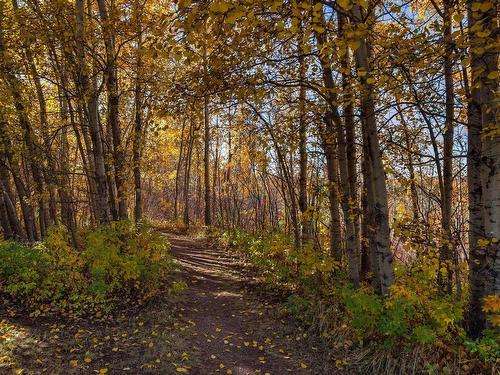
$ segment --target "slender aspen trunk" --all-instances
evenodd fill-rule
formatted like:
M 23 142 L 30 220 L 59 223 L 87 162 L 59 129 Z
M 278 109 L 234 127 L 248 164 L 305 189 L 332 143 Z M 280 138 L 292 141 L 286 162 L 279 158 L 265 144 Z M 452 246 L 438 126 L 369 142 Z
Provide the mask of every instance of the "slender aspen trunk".
M 189 206 L 190 197 L 189 195 L 190 187 L 191 171 L 192 155 L 195 138 L 195 125 L 191 119 L 188 145 L 187 150 L 185 167 L 184 178 L 184 193 L 183 191 L 184 199 L 184 211 L 183 220 L 185 225 L 190 225 Z
M 390 247 L 390 230 L 388 212 L 388 202 L 385 173 L 378 136 L 376 119 L 375 115 L 374 88 L 366 79 L 370 77 L 371 69 L 368 58 L 368 51 L 366 37 L 358 37 L 359 48 L 355 50 L 355 58 L 358 72 L 363 70 L 364 74 L 360 76 L 362 90 L 361 95 L 361 108 L 363 119 L 364 128 L 363 130 L 366 135 L 367 147 L 367 153 L 372 170 L 372 175 L 373 189 L 375 201 L 375 216 L 377 225 L 376 234 L 377 251 L 380 265 L 380 290 L 383 295 L 389 295 L 389 289 L 394 282 L 393 256 Z M 359 4 L 354 4 L 352 10 L 352 20 L 355 25 L 361 23 L 362 18 Z
M 76 42 L 78 71 L 77 76 L 77 88 L 79 91 L 79 97 L 83 107 L 86 107 L 86 115 L 92 146 L 95 179 L 96 191 L 95 205 L 97 220 L 100 224 L 108 223 L 110 219 L 110 211 L 107 182 L 102 137 L 98 117 L 98 94 L 95 87 L 90 87 L 85 60 L 85 7 L 84 0 L 75 0 L 76 16 L 75 38 Z
M 179 152 L 176 169 L 175 185 L 174 202 L 174 220 L 178 220 L 178 209 L 179 191 L 180 171 L 181 173 L 183 159 L 184 155 L 183 150 L 184 152 L 184 146 L 185 142 L 184 135 L 186 120 L 187 119 L 183 119 L 182 124 Z
M 445 128 L 443 136 L 444 141 L 443 148 L 443 186 L 441 200 L 441 222 L 443 233 L 443 244 L 440 250 L 440 265 L 438 273 L 438 283 L 442 292 L 446 292 L 451 295 L 453 282 L 452 253 L 454 250 L 451 235 L 451 219 L 453 187 L 453 153 L 454 131 L 454 110 L 453 65 L 453 47 L 451 18 L 452 6 L 448 0 L 444 0 L 443 19 L 443 35 L 445 52 L 444 57 L 445 102 L 445 116 L 446 114 Z
M 337 104 L 338 100 L 336 93 L 336 86 L 333 77 L 332 69 L 327 56 L 321 56 L 320 61 L 324 85 L 326 89 L 329 107 L 326 122 L 325 133 L 323 143 L 330 142 L 336 143 L 336 148 L 338 164 L 340 175 L 340 183 L 337 187 L 338 200 L 340 200 L 344 214 L 344 220 L 346 228 L 345 235 L 346 233 L 345 243 L 349 264 L 350 276 L 355 288 L 359 288 L 359 260 L 358 256 L 359 252 L 355 247 L 360 244 L 355 237 L 356 234 L 354 222 L 349 205 L 349 200 L 351 197 L 345 138 L 344 125 L 341 118 Z M 328 42 L 325 32 L 314 31 L 319 50 Z M 324 15 L 321 13 L 320 22 L 325 25 Z
M 336 153 L 334 140 L 329 137 L 323 136 L 323 146 L 326 157 L 328 184 L 329 207 L 330 217 L 330 222 L 329 226 L 330 236 L 330 254 L 333 258 L 335 260 L 339 262 L 342 260 L 342 240 L 341 225 L 338 194 L 339 183 L 338 170 L 338 159 Z
M 301 24 L 301 31 L 298 36 L 299 76 L 300 85 L 298 102 L 299 116 L 299 186 L 299 196 L 298 201 L 301 214 L 301 224 L 302 228 L 301 233 L 301 243 L 304 244 L 310 240 L 311 236 L 311 221 L 310 214 L 308 210 L 307 183 L 308 166 L 307 147 L 307 128 L 305 108 L 306 92 L 306 88 L 304 84 L 306 72 L 306 67 L 303 48 L 303 27 Z
M 208 95 L 205 95 L 204 100 L 204 196 L 205 202 L 204 211 L 204 220 L 205 226 L 211 226 L 212 224 L 211 206 L 210 175 L 210 129 L 209 106 L 209 99 Z
M 3 239 L 6 240 L 14 238 L 14 235 L 9 221 L 9 217 L 6 205 L 6 203 L 4 199 L 4 193 L 2 185 L 0 183 L 0 225 L 2 229 L 2 231 Z
M 20 240 L 26 239 L 25 233 L 23 231 L 21 223 L 18 216 L 14 201 L 14 195 L 7 172 L 5 163 L 4 159 L 4 155 L 0 155 L 0 189 L 2 193 L 1 199 L 3 199 L 8 220 L 10 226 L 13 239 Z
M 134 3 L 135 20 L 137 24 L 137 39 L 136 66 L 135 97 L 135 115 L 134 126 L 133 149 L 133 168 L 135 197 L 134 212 L 134 218 L 136 222 L 141 221 L 143 213 L 142 192 L 141 167 L 141 163 L 143 128 L 143 106 L 144 96 L 143 92 L 142 71 L 143 67 L 142 56 L 143 41 L 142 28 L 142 21 L 140 15 L 141 11 L 139 1 L 137 0 Z
M 114 37 L 114 33 L 112 25 L 112 19 L 110 19 L 107 7 L 105 0 L 98 0 L 98 7 L 102 26 L 106 55 L 105 77 L 107 94 L 108 112 L 108 125 L 111 129 L 112 135 L 112 151 L 114 166 L 114 174 L 117 193 L 118 209 L 118 219 L 123 220 L 128 219 L 128 208 L 125 182 L 126 178 L 125 153 L 123 148 L 121 131 L 119 117 L 119 99 L 116 55 Z

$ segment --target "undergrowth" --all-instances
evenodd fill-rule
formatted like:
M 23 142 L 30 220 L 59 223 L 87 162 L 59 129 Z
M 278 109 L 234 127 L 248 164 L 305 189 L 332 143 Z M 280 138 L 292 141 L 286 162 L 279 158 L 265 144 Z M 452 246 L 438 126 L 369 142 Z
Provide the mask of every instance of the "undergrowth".
M 500 365 L 500 339 L 497 328 L 486 331 L 481 340 L 468 340 L 462 325 L 465 301 L 439 294 L 435 281 L 430 275 L 435 275 L 435 262 L 427 262 L 421 258 L 417 262 L 396 265 L 397 277 L 388 297 L 376 295 L 370 285 L 364 284 L 360 289 L 354 290 L 346 275 L 341 270 L 341 264 L 335 261 L 325 252 L 307 245 L 299 250 L 295 249 L 288 236 L 280 233 L 270 233 L 257 236 L 239 231 L 223 232 L 214 231 L 212 237 L 223 245 L 236 250 L 243 259 L 252 265 L 267 284 L 286 289 L 289 296 L 285 303 L 286 309 L 295 317 L 319 332 L 336 349 L 343 353 L 335 362 L 337 368 L 357 373 L 392 374 L 424 373 L 429 374 L 464 374 L 495 373 Z M 499 322 L 500 299 L 491 296 L 486 306 L 493 327 Z
M 78 250 L 73 247 L 67 229 L 63 226 L 51 226 L 45 240 L 31 245 L 10 241 L 0 241 L 0 292 L 6 299 L 29 308 L 33 316 L 53 312 L 80 315 L 109 313 L 118 301 L 129 299 L 139 302 L 148 299 L 163 289 L 173 267 L 173 261 L 169 251 L 169 244 L 166 238 L 148 225 L 135 225 L 127 221 L 122 221 L 92 229 L 81 229 L 78 234 Z

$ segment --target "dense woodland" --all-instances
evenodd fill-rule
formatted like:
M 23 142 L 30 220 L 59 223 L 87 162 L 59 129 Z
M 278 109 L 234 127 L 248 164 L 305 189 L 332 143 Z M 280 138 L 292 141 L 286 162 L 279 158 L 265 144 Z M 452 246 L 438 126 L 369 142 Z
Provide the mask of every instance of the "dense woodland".
M 156 273 L 154 278 L 130 271 L 118 259 L 125 245 L 127 255 L 138 260 L 146 247 L 152 269 L 171 269 L 171 262 L 157 251 L 167 249 L 153 228 L 205 228 L 214 239 L 238 251 L 276 285 L 291 289 L 310 308 L 315 324 L 332 330 L 339 315 L 349 316 L 357 335 L 380 346 L 405 342 L 429 347 L 439 342 L 467 347 L 468 357 L 478 355 L 484 366 L 498 366 L 500 353 L 500 177 L 499 34 L 498 3 L 493 0 L 324 0 L 224 0 L 74 0 L 0 0 L 0 224 L 4 241 L 0 246 L 0 292 L 15 299 L 48 305 L 47 299 L 63 299 L 66 289 L 58 295 L 34 295 L 33 288 L 18 283 L 38 282 L 11 270 L 27 266 L 26 257 L 16 260 L 15 251 L 35 257 L 40 246 L 58 253 L 46 262 L 57 272 L 80 264 L 79 255 L 98 268 L 83 268 L 80 277 L 95 277 L 99 297 L 120 290 L 106 287 L 117 263 L 124 267 L 123 283 L 143 277 L 151 282 L 149 296 L 166 275 Z M 117 249 L 112 262 L 101 257 L 110 244 Z M 320 315 L 343 298 L 344 304 L 332 313 Z M 96 307 L 86 299 L 83 308 Z

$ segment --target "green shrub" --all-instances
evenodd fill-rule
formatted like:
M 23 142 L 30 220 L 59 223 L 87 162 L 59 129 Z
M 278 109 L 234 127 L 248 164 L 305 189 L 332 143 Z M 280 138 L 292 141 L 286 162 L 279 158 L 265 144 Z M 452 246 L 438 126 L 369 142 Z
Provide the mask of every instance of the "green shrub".
M 90 275 L 90 290 L 98 297 L 103 298 L 125 287 L 129 290 L 137 290 L 146 295 L 154 294 L 161 283 L 165 281 L 172 268 L 172 261 L 168 252 L 169 246 L 164 236 L 147 226 L 136 228 L 130 222 L 114 222 L 108 226 L 101 227 L 87 235 L 84 244 L 84 249 L 82 256 L 85 260 L 86 270 Z
M 142 299 L 148 298 L 162 290 L 173 267 L 172 259 L 169 253 L 169 244 L 165 237 L 148 226 L 136 226 L 129 222 L 123 221 L 100 227 L 94 230 L 80 230 L 79 239 L 82 249 L 78 250 L 72 247 L 70 237 L 65 227 L 61 226 L 50 227 L 45 240 L 32 246 L 11 242 L 0 242 L 0 291 L 25 304 L 38 307 L 48 306 L 52 309 L 81 313 L 101 311 L 110 311 L 115 301 L 127 294 Z
M 396 344 L 403 344 L 409 346 L 420 344 L 424 345 L 434 343 L 438 340 L 451 340 L 453 336 L 459 329 L 458 324 L 462 318 L 462 311 L 461 306 L 450 298 L 434 296 L 430 298 L 418 289 L 414 290 L 396 283 L 392 290 L 391 296 L 385 298 L 376 294 L 369 288 L 361 289 L 354 291 L 346 289 L 343 294 L 343 299 L 348 319 L 358 336 L 359 340 L 373 340 L 378 338 L 390 347 Z
M 500 364 L 500 335 L 498 331 L 494 330 L 485 330 L 483 333 L 483 337 L 475 341 L 469 340 L 465 340 L 465 344 L 469 351 L 473 353 L 478 353 L 485 362 L 495 364 Z
M 0 242 L 0 288 L 3 292 L 8 294 L 17 299 L 31 301 L 38 292 L 43 295 L 47 293 L 46 288 L 51 269 L 51 256 L 39 250 L 22 244 L 11 241 Z
M 288 284 L 293 287 L 313 291 L 319 287 L 319 281 L 326 278 L 332 271 L 338 269 L 340 264 L 336 262 L 326 253 L 315 248 L 309 244 L 299 249 L 295 248 L 293 242 L 288 235 L 278 232 L 265 233 L 259 236 L 255 236 L 241 231 L 234 231 L 219 233 L 220 240 L 225 244 L 236 249 L 248 262 L 256 267 L 259 274 L 263 276 L 269 284 L 278 285 Z

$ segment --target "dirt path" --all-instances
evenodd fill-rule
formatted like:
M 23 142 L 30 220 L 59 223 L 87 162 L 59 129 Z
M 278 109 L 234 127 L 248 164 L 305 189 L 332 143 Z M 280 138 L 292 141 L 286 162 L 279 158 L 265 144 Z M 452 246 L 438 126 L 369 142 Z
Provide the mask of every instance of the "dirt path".
M 207 246 L 203 241 L 171 236 L 172 250 L 181 266 L 183 277 L 189 285 L 180 307 L 180 315 L 184 322 L 190 325 L 191 341 L 198 360 L 191 368 L 191 373 L 202 374 L 220 373 L 245 374 L 322 374 L 320 353 L 308 337 L 283 320 L 277 320 L 276 313 L 277 306 L 264 302 L 254 293 L 248 290 L 245 275 L 240 273 L 237 264 L 221 250 Z
M 0 305 L 0 374 L 138 374 L 246 374 L 334 374 L 325 367 L 326 352 L 319 349 L 319 344 L 291 323 L 291 318 L 280 315 L 281 307 L 269 302 L 269 294 L 256 292 L 255 286 L 234 260 L 221 250 L 207 245 L 204 240 L 171 235 L 172 251 L 179 265 L 179 274 L 173 276 L 185 281 L 188 287 L 176 298 L 166 291 L 145 305 L 139 305 L 125 301 L 120 311 L 109 317 L 69 320 L 29 316 L 12 305 Z

